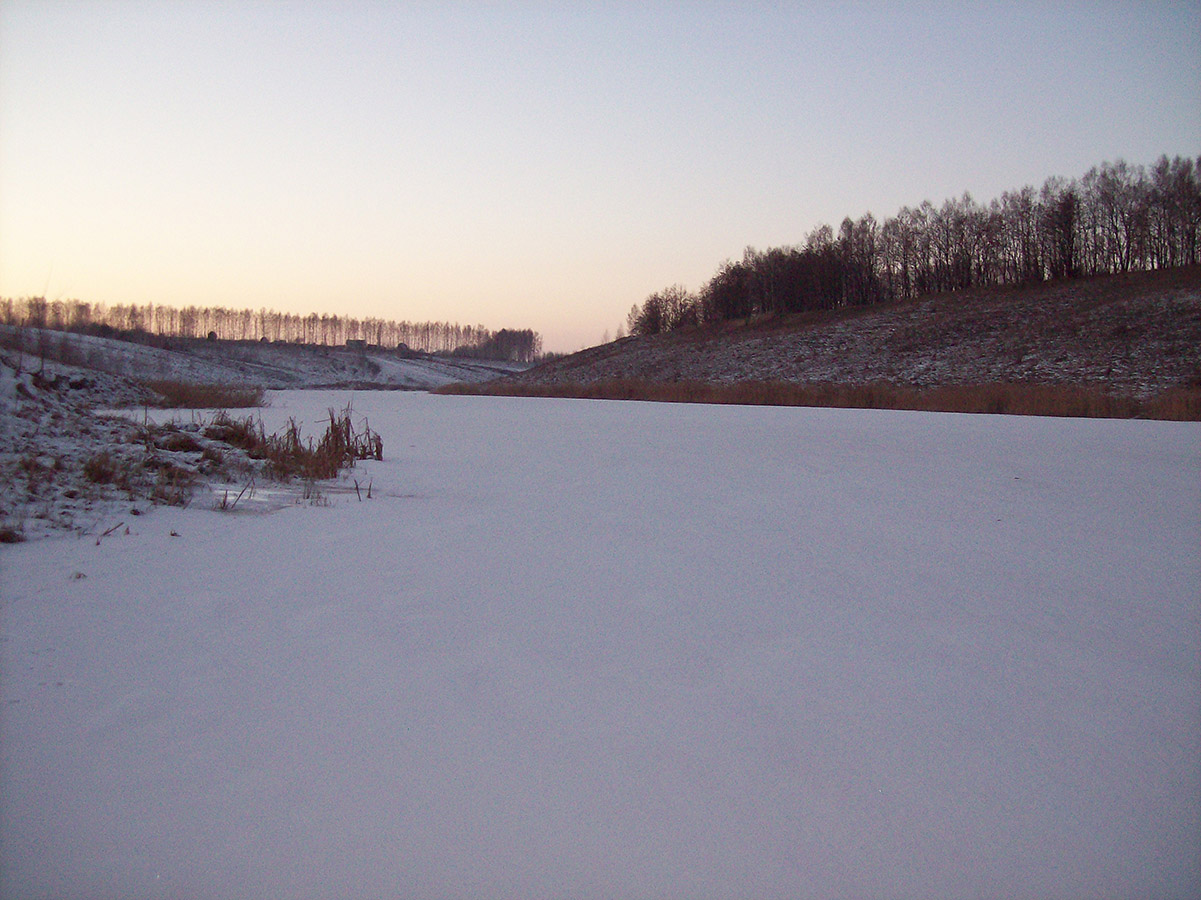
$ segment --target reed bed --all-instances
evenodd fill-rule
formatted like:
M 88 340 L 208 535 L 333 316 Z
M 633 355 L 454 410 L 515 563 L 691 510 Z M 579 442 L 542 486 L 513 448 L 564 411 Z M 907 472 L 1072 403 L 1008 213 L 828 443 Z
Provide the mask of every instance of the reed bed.
M 543 384 L 502 381 L 479 384 L 457 384 L 438 389 L 435 393 L 650 401 L 663 402 L 851 408 L 1074 417 L 1135 418 L 1180 421 L 1201 421 L 1201 387 L 1176 387 L 1148 399 L 1118 395 L 1096 386 L 1004 383 L 918 387 L 888 383 L 846 384 L 751 381 L 723 385 L 689 381 L 660 382 L 625 378 L 586 383 Z
M 262 387 L 195 383 L 176 380 L 149 380 L 142 383 L 162 400 L 149 404 L 161 408 L 226 409 L 257 408 L 266 405 L 264 389 Z
M 383 459 L 383 441 L 379 434 L 371 430 L 366 420 L 358 430 L 352 423 L 352 410 L 349 405 L 341 411 L 329 410 L 329 422 L 323 435 L 317 440 L 302 438 L 300 426 L 291 418 L 282 433 L 266 435 L 261 423 L 250 417 L 238 419 L 221 412 L 204 431 L 205 436 L 244 450 L 251 459 L 266 459 L 268 476 L 283 481 L 296 477 L 309 481 L 333 478 L 344 468 L 352 467 L 358 459 Z

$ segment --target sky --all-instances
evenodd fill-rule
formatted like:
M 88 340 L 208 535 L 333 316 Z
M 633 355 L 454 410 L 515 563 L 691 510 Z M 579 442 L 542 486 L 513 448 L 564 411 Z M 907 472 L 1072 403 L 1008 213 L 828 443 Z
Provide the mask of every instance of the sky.
M 233 2 L 182 0 L 166 3 L 4 0 L 0 5 L 0 296 L 249 308 L 536 329 L 548 351 L 572 351 L 614 335 L 632 305 L 672 283 L 695 290 L 742 250 L 800 243 L 814 227 L 970 193 L 980 202 L 1051 176 L 1078 176 L 1107 159 L 1149 165 L 1162 154 L 1201 156 L 1201 3 L 545 3 Z

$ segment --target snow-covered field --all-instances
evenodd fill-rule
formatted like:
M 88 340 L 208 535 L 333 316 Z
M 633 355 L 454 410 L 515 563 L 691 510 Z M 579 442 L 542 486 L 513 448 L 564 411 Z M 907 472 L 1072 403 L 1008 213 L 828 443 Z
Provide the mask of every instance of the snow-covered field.
M 1201 889 L 1201 426 L 1193 424 L 359 393 L 353 405 L 385 439 L 385 457 L 354 472 L 373 499 L 331 492 L 331 506 L 295 505 L 270 513 L 161 508 L 111 535 L 43 539 L 0 549 L 0 895 L 6 898 L 616 898 L 1196 897 Z M 346 394 L 273 394 L 268 427 L 297 415 L 309 432 Z

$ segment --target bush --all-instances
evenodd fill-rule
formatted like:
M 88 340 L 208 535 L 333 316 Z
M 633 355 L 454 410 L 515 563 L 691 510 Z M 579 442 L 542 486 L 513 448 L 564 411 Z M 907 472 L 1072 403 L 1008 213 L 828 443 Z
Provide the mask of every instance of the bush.
M 84 463 L 83 472 L 86 478 L 91 482 L 97 484 L 107 484 L 112 483 L 117 479 L 118 468 L 117 464 L 105 450 L 91 457 Z

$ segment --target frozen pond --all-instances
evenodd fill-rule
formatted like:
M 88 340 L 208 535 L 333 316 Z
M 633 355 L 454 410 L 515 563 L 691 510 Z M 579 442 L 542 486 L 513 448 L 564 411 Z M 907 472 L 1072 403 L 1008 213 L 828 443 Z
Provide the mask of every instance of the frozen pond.
M 269 514 L 163 509 L 132 521 L 130 535 L 44 540 L 0 549 L 0 894 L 5 897 L 402 898 L 1192 897 L 1201 884 L 1201 426 L 1190 424 L 360 393 L 352 401 L 385 441 L 385 461 L 360 464 L 354 475 L 373 498 L 331 492 L 331 506 L 294 505 Z M 277 393 L 261 415 L 270 430 L 295 416 L 311 435 L 346 393 Z

